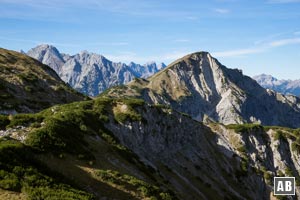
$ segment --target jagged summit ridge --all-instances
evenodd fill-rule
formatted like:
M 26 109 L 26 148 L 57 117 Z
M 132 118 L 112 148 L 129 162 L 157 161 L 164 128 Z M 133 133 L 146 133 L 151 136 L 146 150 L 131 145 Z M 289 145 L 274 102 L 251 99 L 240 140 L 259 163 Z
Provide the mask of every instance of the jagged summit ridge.
M 128 65 L 120 62 L 116 63 L 109 60 L 103 56 L 98 54 L 86 51 L 82 51 L 79 53 L 71 56 L 71 55 L 61 53 L 52 45 L 43 44 L 32 49 L 27 52 L 28 55 L 53 68 L 64 81 L 77 90 L 85 94 L 92 96 L 96 96 L 108 88 L 117 85 L 125 84 L 137 77 L 147 78 L 166 66 L 162 63 L 158 64 L 154 62 L 150 62 L 143 65 L 137 64 L 132 62 Z

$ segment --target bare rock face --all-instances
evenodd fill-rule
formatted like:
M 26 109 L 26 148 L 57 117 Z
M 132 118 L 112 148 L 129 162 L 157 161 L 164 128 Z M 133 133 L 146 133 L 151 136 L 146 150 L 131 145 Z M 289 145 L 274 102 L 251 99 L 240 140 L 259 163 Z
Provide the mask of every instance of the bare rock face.
M 51 45 L 43 44 L 44 45 L 40 45 L 32 49 L 27 52 L 27 55 L 36 59 L 44 64 L 49 66 L 57 73 L 59 73 L 63 64 L 65 63 L 65 61 L 62 56 L 59 52 L 55 47 Z
M 125 84 L 137 77 L 147 78 L 166 66 L 162 63 L 157 65 L 154 61 L 143 65 L 137 64 L 132 62 L 128 65 L 121 63 L 115 63 L 107 59 L 101 55 L 84 51 L 72 56 L 61 53 L 53 46 L 49 45 L 40 45 L 26 52 L 28 55 L 51 67 L 63 80 L 78 91 L 91 96 L 96 96 L 108 88 L 113 86 Z
M 254 76 L 253 79 L 255 80 L 263 87 L 267 89 L 270 89 L 287 95 L 288 94 L 298 96 L 300 95 L 300 80 L 279 80 L 271 75 L 261 74 L 262 75 Z
M 141 97 L 151 103 L 166 104 L 177 110 L 188 114 L 200 122 L 206 116 L 216 121 L 226 124 L 257 123 L 267 125 L 278 125 L 292 127 L 300 127 L 300 99 L 296 97 L 283 95 L 263 88 L 255 81 L 249 77 L 242 74 L 242 71 L 237 69 L 229 69 L 221 64 L 207 52 L 198 52 L 186 56 L 172 63 L 165 69 L 146 80 L 137 80 L 130 83 L 128 87 L 135 88 L 139 88 Z M 108 95 L 115 96 L 112 91 Z
M 275 127 L 268 128 L 258 125 L 238 125 L 224 126 L 223 124 L 213 123 L 203 124 L 194 120 L 171 109 L 166 108 L 162 109 L 153 105 L 135 109 L 142 117 L 142 121 L 133 121 L 129 120 L 118 124 L 110 123 L 106 124 L 107 129 L 111 131 L 119 140 L 122 144 L 133 151 L 140 159 L 144 164 L 149 166 L 172 186 L 174 190 L 180 199 L 271 199 L 273 189 L 273 176 L 293 176 L 299 179 L 299 154 L 296 134 L 292 132 L 297 130 Z M 297 199 L 300 191 L 298 186 L 296 189 L 297 196 L 289 197 L 292 199 Z M 126 112 L 126 105 L 119 105 L 123 110 L 118 112 Z

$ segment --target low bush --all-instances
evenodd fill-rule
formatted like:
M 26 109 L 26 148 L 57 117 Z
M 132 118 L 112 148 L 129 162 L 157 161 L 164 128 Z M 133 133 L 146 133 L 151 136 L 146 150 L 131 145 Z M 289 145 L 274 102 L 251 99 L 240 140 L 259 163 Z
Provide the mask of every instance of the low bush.
M 240 133 L 247 133 L 253 131 L 260 131 L 264 130 L 264 127 L 260 125 L 256 124 L 232 124 L 225 126 L 229 129 L 233 129 L 235 132 Z
M 9 124 L 8 125 L 9 128 L 17 126 L 25 126 L 30 124 L 34 122 L 42 122 L 44 118 L 42 115 L 36 114 L 15 114 L 11 119 Z
M 117 171 L 109 170 L 97 170 L 95 175 L 103 181 L 108 183 L 118 185 L 127 189 L 138 191 L 140 195 L 144 198 L 156 199 L 167 200 L 172 199 L 172 195 L 167 192 L 165 192 L 161 191 L 159 187 L 152 185 L 127 174 L 122 174 Z
M 7 115 L 0 115 L 0 129 L 5 129 L 5 128 L 10 122 L 10 120 L 9 120 Z
M 87 193 L 69 185 L 63 182 L 69 182 L 51 171 L 41 164 L 39 161 L 34 158 L 34 155 L 30 148 L 25 146 L 19 142 L 11 140 L 0 139 L 0 188 L 7 190 L 19 192 L 24 192 L 28 198 L 33 200 L 44 199 L 70 199 L 89 200 L 94 199 L 93 195 Z

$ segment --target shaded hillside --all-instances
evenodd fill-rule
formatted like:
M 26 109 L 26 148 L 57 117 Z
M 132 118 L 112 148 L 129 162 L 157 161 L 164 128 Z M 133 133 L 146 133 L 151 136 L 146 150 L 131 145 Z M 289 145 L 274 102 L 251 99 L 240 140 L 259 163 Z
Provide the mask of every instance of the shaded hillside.
M 207 52 L 198 52 L 186 56 L 177 60 L 161 71 L 147 79 L 137 79 L 122 88 L 113 88 L 105 92 L 108 97 L 129 96 L 137 96 L 144 99 L 148 102 L 169 105 L 174 109 L 188 114 L 198 121 L 202 121 L 204 118 L 208 117 L 215 121 L 226 124 L 245 123 L 259 123 L 265 125 L 278 125 L 292 127 L 300 127 L 300 99 L 296 97 L 283 95 L 263 88 L 254 80 L 247 76 L 244 76 L 240 70 L 236 69 L 229 69 L 221 64 Z
M 29 160 L 27 165 L 31 166 L 44 177 L 51 177 L 55 184 L 43 183 L 50 191 L 58 185 L 63 193 L 73 190 L 74 195 L 81 195 L 88 199 L 94 197 L 98 199 L 105 197 L 111 199 L 223 199 L 269 199 L 272 195 L 273 176 L 296 176 L 298 186 L 300 166 L 297 161 L 299 157 L 299 130 L 276 127 L 264 127 L 257 125 L 234 125 L 226 126 L 215 123 L 205 125 L 162 105 L 148 105 L 139 99 L 115 99 L 100 98 L 93 100 L 52 107 L 37 114 L 17 115 L 12 118 L 1 116 L 2 127 L 7 129 L 0 132 L 2 137 L 1 144 L 5 146 L 12 143 L 27 149 L 34 161 Z M 39 182 L 28 186 L 22 181 L 28 179 L 26 173 L 27 169 L 20 169 L 22 173 L 18 174 L 13 170 L 16 166 L 21 166 L 24 161 L 13 161 L 2 162 L 1 167 L 5 183 L 10 181 L 15 184 L 4 185 L 0 183 L 1 189 L 12 190 L 24 195 L 33 194 L 41 198 L 47 196 Z M 53 172 L 42 171 L 46 165 Z M 5 160 L 5 152 L 0 157 Z M 87 191 L 92 197 L 81 191 Z M 8 137 L 19 141 L 11 141 Z M 299 195 L 299 187 L 296 194 Z
M 31 112 L 36 112 L 56 104 L 60 104 L 83 100 L 84 96 L 72 89 L 64 83 L 52 69 L 31 58 L 30 57 L 20 53 L 3 49 L 0 49 L 0 109 L 1 113 Z

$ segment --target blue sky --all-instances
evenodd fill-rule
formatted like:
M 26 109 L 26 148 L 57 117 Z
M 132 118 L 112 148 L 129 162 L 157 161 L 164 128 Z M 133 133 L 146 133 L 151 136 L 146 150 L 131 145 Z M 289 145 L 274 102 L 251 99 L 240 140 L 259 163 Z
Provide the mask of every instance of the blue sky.
M 42 43 L 54 44 L 61 52 L 72 54 L 85 50 L 101 54 L 114 61 L 144 63 L 148 61 L 153 61 L 169 63 L 186 54 L 198 51 L 208 51 L 223 64 L 230 68 L 240 68 L 246 74 L 251 76 L 262 73 L 271 74 L 279 78 L 290 79 L 300 79 L 300 0 L 213 0 L 209 1 L 189 0 L 83 0 L 0 0 L 0 46 L 7 49 L 18 50 L 22 49 L 26 51 L 35 46 Z

